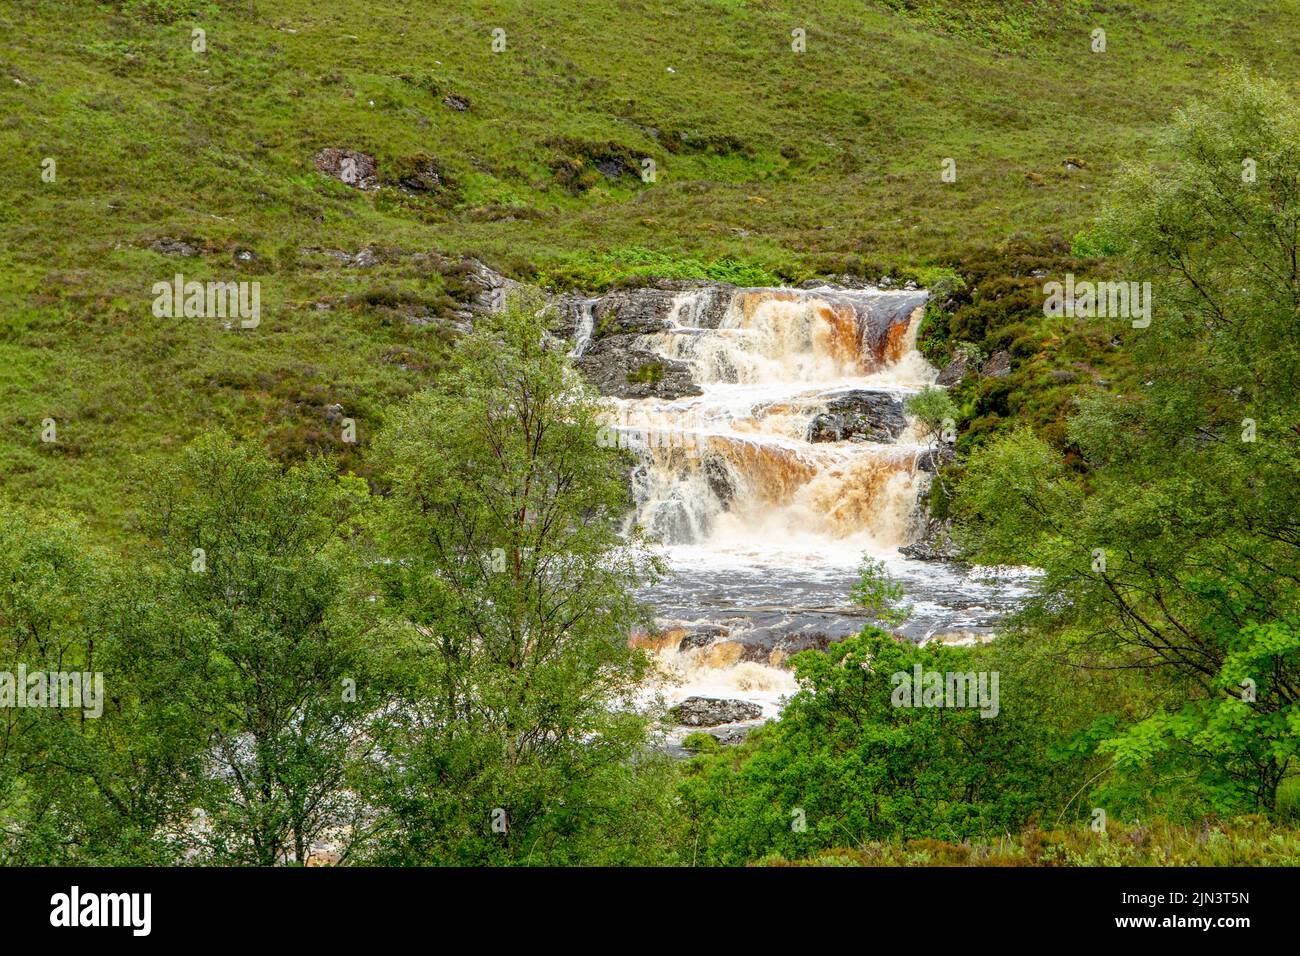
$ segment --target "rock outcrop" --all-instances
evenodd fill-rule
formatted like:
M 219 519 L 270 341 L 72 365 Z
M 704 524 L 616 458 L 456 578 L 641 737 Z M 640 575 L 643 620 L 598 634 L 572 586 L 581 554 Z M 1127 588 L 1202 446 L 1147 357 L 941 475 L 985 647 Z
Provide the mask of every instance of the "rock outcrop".
M 709 727 L 762 718 L 762 709 L 759 705 L 740 700 L 708 698 L 693 696 L 669 710 L 669 717 L 676 723 L 686 726 Z
M 951 519 L 942 519 L 934 517 L 929 509 L 928 496 L 918 501 L 911 518 L 913 530 L 913 542 L 898 549 L 902 555 L 915 560 L 947 562 L 962 560 L 962 551 L 953 541 L 951 536 L 952 524 Z
M 957 352 L 951 359 L 940 371 L 936 379 L 936 384 L 941 386 L 948 387 L 958 384 L 972 369 L 973 363 L 969 354 L 965 352 Z
M 471 258 L 465 261 L 468 268 L 464 280 L 476 289 L 470 301 L 470 308 L 472 312 L 483 314 L 503 311 L 511 295 L 525 290 L 524 284 L 496 272 L 477 259 Z
M 701 394 L 701 389 L 693 382 L 689 365 L 637 347 L 637 335 L 618 334 L 604 336 L 592 342 L 575 361 L 575 366 L 603 395 L 624 398 L 659 398 L 668 399 Z
M 333 147 L 327 147 L 317 152 L 314 158 L 314 165 L 317 170 L 342 182 L 346 185 L 363 190 L 378 189 L 379 183 L 376 158 L 363 152 Z
M 902 403 L 890 393 L 856 389 L 827 401 L 826 410 L 813 419 L 809 427 L 808 440 L 812 442 L 831 442 L 849 440 L 887 443 L 895 441 L 907 426 Z
M 1011 370 L 1011 358 L 1009 352 L 1002 349 L 981 362 L 967 351 L 958 351 L 937 375 L 936 384 L 947 387 L 955 385 L 971 374 L 978 374 L 989 377 L 1000 378 L 1009 375 Z
M 988 377 L 999 378 L 1009 376 L 1011 369 L 1011 357 L 1008 351 L 997 351 L 986 360 L 981 368 L 981 374 Z

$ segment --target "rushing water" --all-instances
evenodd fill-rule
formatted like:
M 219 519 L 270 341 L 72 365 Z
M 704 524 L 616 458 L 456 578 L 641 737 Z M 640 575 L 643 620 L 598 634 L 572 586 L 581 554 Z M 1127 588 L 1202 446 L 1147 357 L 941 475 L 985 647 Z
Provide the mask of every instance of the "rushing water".
M 837 397 L 864 391 L 884 393 L 900 401 L 934 380 L 935 373 L 914 348 L 925 292 L 824 289 L 737 289 L 719 311 L 705 290 L 683 292 L 675 298 L 663 332 L 646 335 L 646 345 L 665 358 L 688 362 L 703 394 L 686 398 L 619 400 L 615 410 L 618 441 L 637 450 L 641 462 L 633 475 L 637 523 L 663 542 L 674 576 L 648 593 L 663 632 L 642 638 L 682 680 L 664 694 L 670 701 L 694 694 L 740 697 L 763 704 L 769 717 L 795 685 L 781 661 L 791 653 L 853 634 L 867 621 L 849 597 L 864 555 L 881 560 L 906 591 L 913 615 L 901 631 L 914 639 L 987 633 L 1001 615 L 1025 593 L 1026 579 L 1006 571 L 996 580 L 955 566 L 908 560 L 898 550 L 913 535 L 917 499 L 929 477 L 918 466 L 925 447 L 910 424 L 894 441 L 810 441 L 812 421 Z

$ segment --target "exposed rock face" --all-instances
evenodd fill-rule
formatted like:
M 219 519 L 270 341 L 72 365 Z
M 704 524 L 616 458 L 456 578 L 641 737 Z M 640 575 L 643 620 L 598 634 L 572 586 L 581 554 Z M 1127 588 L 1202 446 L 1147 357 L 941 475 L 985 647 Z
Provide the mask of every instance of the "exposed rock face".
M 913 544 L 901 547 L 899 551 L 903 556 L 917 560 L 926 561 L 945 562 L 958 561 L 961 557 L 961 551 L 952 542 L 948 534 L 944 532 L 931 539 L 917 542 Z
M 511 294 L 525 289 L 523 284 L 508 278 L 492 270 L 479 260 L 470 258 L 466 261 L 470 269 L 465 279 L 479 290 L 474 295 L 470 306 L 472 310 L 482 313 L 490 313 L 503 311 Z
M 701 390 L 694 382 L 688 365 L 636 347 L 636 336 L 625 335 L 607 335 L 595 340 L 575 361 L 575 367 L 604 395 L 622 398 L 663 398 L 668 399 L 701 394 Z
M 935 448 L 928 449 L 920 453 L 916 460 L 916 468 L 933 475 L 941 465 L 946 465 L 955 459 L 955 452 L 949 445 L 941 445 Z
M 615 290 L 593 299 L 572 295 L 562 296 L 556 304 L 562 318 L 561 331 L 573 336 L 581 323 L 583 308 L 589 308 L 593 328 L 599 330 L 601 335 L 643 334 L 661 331 L 665 329 L 676 292 L 658 287 L 627 290 Z
M 171 237 L 162 237 L 150 243 L 150 248 L 154 251 L 164 255 L 184 257 L 192 257 L 198 255 L 198 249 L 193 245 L 183 240 Z
M 932 515 L 929 508 L 928 499 L 922 499 L 918 504 L 912 516 L 914 542 L 899 549 L 904 556 L 915 560 L 948 562 L 961 560 L 962 553 L 951 538 L 951 520 L 937 518 Z
M 706 481 L 711 491 L 722 504 L 724 509 L 728 508 L 736 493 L 731 472 L 724 461 L 716 457 L 707 457 L 703 463 L 703 469 Z
M 967 353 L 959 351 L 940 372 L 936 380 L 936 384 L 947 387 L 957 384 L 970 374 L 977 373 L 988 377 L 1001 378 L 1010 374 L 1011 366 L 1010 353 L 1004 350 L 995 353 L 980 364 Z
M 749 734 L 752 728 L 746 726 L 742 727 L 735 727 L 715 732 L 709 734 L 723 746 L 732 746 L 743 742 Z
M 741 700 L 691 697 L 669 710 L 669 717 L 679 724 L 687 726 L 709 727 L 749 720 L 757 719 L 762 716 L 761 706 Z
M 830 442 L 847 440 L 888 443 L 896 440 L 906 427 L 902 404 L 892 394 L 856 389 L 827 401 L 826 411 L 814 417 L 809 427 L 808 440 L 812 442 Z
M 959 383 L 971 370 L 971 363 L 969 355 L 964 352 L 958 352 L 940 371 L 936 379 L 936 384 L 947 387 Z
M 317 170 L 355 188 L 366 190 L 376 189 L 379 185 L 376 160 L 373 156 L 362 152 L 332 147 L 327 147 L 319 151 L 314 158 L 314 163 Z
M 995 353 L 984 363 L 981 369 L 981 374 L 990 377 L 999 378 L 1009 376 L 1011 369 L 1010 353 L 1004 350 Z

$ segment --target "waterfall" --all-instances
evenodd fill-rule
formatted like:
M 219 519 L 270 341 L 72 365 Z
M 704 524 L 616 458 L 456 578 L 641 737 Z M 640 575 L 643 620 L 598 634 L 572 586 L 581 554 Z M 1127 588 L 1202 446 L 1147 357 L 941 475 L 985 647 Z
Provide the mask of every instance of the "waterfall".
M 597 301 L 596 299 L 584 299 L 577 304 L 578 319 L 575 332 L 575 344 L 569 355 L 574 358 L 581 356 L 590 342 L 594 327 L 594 307 Z
M 913 441 L 872 442 L 858 436 L 836 441 L 813 441 L 812 424 L 832 400 L 851 394 L 886 393 L 897 402 L 933 379 L 935 374 L 913 349 L 925 293 L 838 290 L 737 289 L 713 328 L 706 325 L 705 292 L 684 292 L 674 300 L 665 331 L 647 336 L 651 348 L 666 358 L 687 362 L 704 394 L 675 400 L 627 399 L 617 401 L 612 425 L 621 443 L 636 450 L 642 461 L 634 473 L 635 521 L 665 543 L 728 545 L 815 539 L 862 549 L 868 538 L 884 547 L 902 544 L 922 480 L 915 465 L 922 446 Z
M 685 364 L 701 395 L 613 399 L 606 437 L 634 451 L 637 462 L 631 478 L 636 511 L 627 519 L 663 543 L 674 576 L 645 593 L 659 620 L 659 630 L 632 640 L 655 655 L 675 680 L 659 689 L 669 701 L 691 695 L 738 697 L 761 704 L 766 718 L 774 715 L 795 684 L 784 663 L 791 653 L 825 646 L 860 630 L 868 620 L 849 598 L 864 556 L 879 560 L 907 594 L 914 615 L 900 632 L 916 639 L 936 635 L 945 640 L 988 632 L 1001 614 L 1027 592 L 1014 580 L 994 585 L 968 568 L 910 560 L 900 554 L 928 476 L 918 465 L 926 449 L 903 411 L 903 402 L 937 377 L 914 347 L 927 293 L 913 290 L 734 289 L 712 286 L 652 295 L 660 321 L 649 321 L 641 309 L 633 347 L 674 366 Z

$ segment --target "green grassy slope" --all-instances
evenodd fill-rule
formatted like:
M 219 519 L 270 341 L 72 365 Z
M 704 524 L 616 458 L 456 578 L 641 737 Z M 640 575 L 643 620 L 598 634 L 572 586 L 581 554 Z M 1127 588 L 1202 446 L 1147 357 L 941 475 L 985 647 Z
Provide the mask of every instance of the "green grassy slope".
M 792 0 L 488 2 L 118 0 L 114 3 L 9 1 L 0 14 L 0 483 L 19 498 L 78 509 L 113 528 L 134 498 L 130 473 L 147 482 L 148 462 L 208 424 L 263 437 L 285 458 L 327 446 L 363 469 L 364 447 L 384 405 L 436 375 L 448 330 L 439 321 L 465 292 L 454 269 L 403 252 L 473 253 L 518 276 L 571 285 L 607 284 L 626 272 L 716 265 L 722 273 L 798 279 L 827 271 L 920 268 L 1011 239 L 1068 237 L 1086 224 L 1112 168 L 1139 151 L 1171 112 L 1235 59 L 1293 82 L 1300 74 L 1297 3 L 1256 0 L 1155 4 L 1013 0 L 796 3 Z M 189 278 L 262 281 L 263 325 L 234 331 L 211 319 L 155 319 L 150 286 L 180 270 Z M 391 185 L 362 194 L 315 171 L 311 157 L 327 145 L 372 152 L 387 183 L 432 164 L 440 186 L 415 196 Z M 341 444 L 324 408 L 338 402 L 357 421 L 361 452 Z M 375 250 L 377 263 L 358 268 L 313 249 Z M 159 237 L 183 238 L 201 254 L 178 259 L 150 247 Z M 59 442 L 39 441 L 44 418 L 58 422 Z M 1090 31 L 1105 28 L 1107 52 L 1090 52 Z M 636 176 L 642 158 L 657 164 L 654 184 Z M 192 28 L 206 30 L 206 53 L 191 51 Z M 940 182 L 941 162 L 955 159 L 957 182 Z M 806 53 L 790 50 L 794 28 L 807 30 Z M 46 157 L 56 160 L 56 182 L 40 178 Z M 492 52 L 493 29 L 505 30 L 506 50 Z

